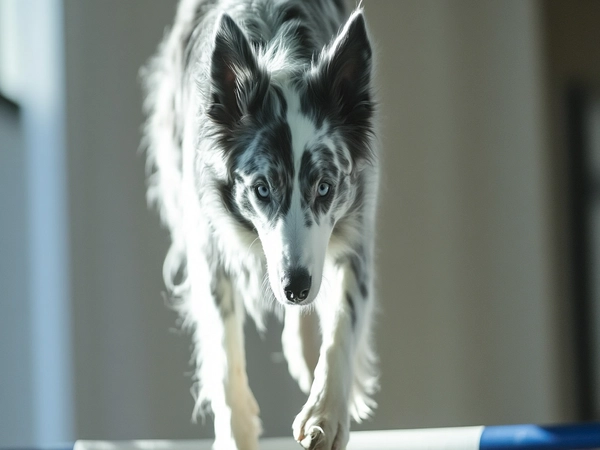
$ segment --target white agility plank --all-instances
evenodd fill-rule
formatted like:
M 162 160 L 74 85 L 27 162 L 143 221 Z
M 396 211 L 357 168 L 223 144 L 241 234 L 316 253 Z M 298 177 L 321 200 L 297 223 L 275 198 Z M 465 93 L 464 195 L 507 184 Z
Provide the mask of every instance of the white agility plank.
M 587 423 L 552 425 L 548 426 L 532 424 L 423 429 L 351 432 L 347 450 L 567 450 L 600 448 L 600 423 Z M 136 441 L 77 441 L 74 446 L 62 446 L 59 450 L 212 450 L 212 440 L 177 441 L 138 440 Z M 260 450 L 298 450 L 302 447 L 290 438 L 268 438 L 260 441 Z
M 479 442 L 483 427 L 465 427 L 449 429 L 397 430 L 352 432 L 347 450 L 479 450 Z M 212 450 L 212 440 L 179 440 L 175 441 L 163 440 L 137 440 L 135 441 L 76 441 L 73 450 Z M 291 438 L 269 438 L 261 440 L 260 450 L 297 450 L 301 449 L 300 445 Z

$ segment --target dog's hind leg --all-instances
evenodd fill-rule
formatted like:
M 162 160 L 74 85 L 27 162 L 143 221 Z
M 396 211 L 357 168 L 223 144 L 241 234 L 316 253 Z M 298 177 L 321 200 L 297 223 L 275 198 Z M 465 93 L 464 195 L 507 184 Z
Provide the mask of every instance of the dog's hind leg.
M 214 450 L 257 450 L 261 428 L 258 416 L 259 410 L 257 403 L 249 387 L 246 371 L 243 330 L 244 312 L 242 302 L 236 295 L 229 277 L 221 268 L 209 267 L 203 256 L 188 254 L 188 269 L 191 290 L 189 302 L 195 324 L 195 343 L 197 347 L 197 361 L 200 389 L 198 397 L 198 406 L 209 403 L 214 415 L 215 441 Z
M 315 312 L 304 311 L 296 306 L 288 306 L 285 311 L 284 326 L 282 334 L 282 344 L 283 352 L 287 361 L 290 374 L 298 383 L 300 388 L 304 393 L 308 394 L 312 385 L 314 370 L 318 360 L 319 354 L 320 334 L 318 322 L 318 318 Z

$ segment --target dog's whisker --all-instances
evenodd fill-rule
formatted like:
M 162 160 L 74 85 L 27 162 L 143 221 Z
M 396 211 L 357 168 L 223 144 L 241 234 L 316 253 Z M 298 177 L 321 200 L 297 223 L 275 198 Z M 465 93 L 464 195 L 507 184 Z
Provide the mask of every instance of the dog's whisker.
M 244 259 L 247 259 L 251 249 L 254 244 L 255 243 L 259 240 L 259 236 L 257 236 L 249 245 Z

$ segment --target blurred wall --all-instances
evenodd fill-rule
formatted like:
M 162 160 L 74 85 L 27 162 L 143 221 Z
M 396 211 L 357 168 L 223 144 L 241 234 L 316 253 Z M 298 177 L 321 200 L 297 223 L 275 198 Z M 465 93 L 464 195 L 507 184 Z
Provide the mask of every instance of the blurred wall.
M 1 445 L 15 446 L 23 443 L 24 437 L 32 435 L 33 427 L 31 421 L 22 419 L 32 416 L 33 400 L 31 392 L 31 337 L 29 323 L 29 309 L 28 266 L 26 181 L 23 175 L 26 171 L 26 162 L 19 109 L 0 98 L 0 272 L 0 427 Z
M 176 322 L 162 300 L 161 261 L 167 248 L 167 234 L 159 228 L 156 215 L 147 210 L 145 199 L 144 160 L 138 150 L 142 118 L 140 89 L 137 76 L 139 68 L 155 48 L 174 12 L 174 1 L 93 1 L 65 0 L 65 17 L 67 108 L 67 135 L 69 159 L 72 248 L 72 291 L 74 315 L 76 437 L 95 439 L 153 438 L 192 435 L 190 421 L 192 403 L 189 394 L 189 380 L 183 375 L 188 369 L 187 341 L 170 332 Z
M 540 3 L 529 1 L 482 2 L 409 2 L 375 1 L 366 3 L 367 15 L 379 47 L 379 77 L 381 89 L 385 172 L 382 190 L 379 238 L 380 246 L 379 275 L 383 314 L 378 331 L 383 371 L 383 393 L 376 422 L 385 427 L 563 420 L 573 413 L 562 404 L 561 356 L 555 352 L 559 339 L 554 311 L 556 298 L 550 230 L 549 163 L 543 110 L 545 101 Z
M 515 0 L 502 2 L 410 0 L 365 1 L 366 14 L 378 49 L 384 171 L 378 235 L 378 276 L 381 310 L 376 331 L 383 377 L 377 416 L 362 428 L 391 428 L 530 421 L 549 422 L 572 417 L 562 402 L 561 356 L 556 353 L 555 285 L 552 280 L 553 260 L 549 228 L 549 166 L 545 137 L 540 6 L 538 2 Z M 167 247 L 167 233 L 159 228 L 157 215 L 146 209 L 144 194 L 144 160 L 138 153 L 141 100 L 137 72 L 155 48 L 174 12 L 174 2 L 155 0 L 86 2 L 65 0 L 67 108 L 67 135 L 69 156 L 77 437 L 110 439 L 199 437 L 212 434 L 210 421 L 204 426 L 190 425 L 189 339 L 172 331 L 176 317 L 162 301 L 161 263 Z M 266 435 L 288 435 L 294 414 L 299 411 L 304 401 L 282 364 L 276 323 L 262 343 L 249 324 L 248 354 L 251 383 L 260 405 Z
M 70 439 L 73 434 L 71 400 L 71 323 L 69 285 L 67 198 L 63 110 L 65 101 L 63 75 L 62 0 L 3 0 L 0 4 L 0 63 L 3 67 L 0 79 L 0 90 L 18 104 L 12 111 L 3 104 L 0 119 L 0 419 L 0 446 L 33 446 Z

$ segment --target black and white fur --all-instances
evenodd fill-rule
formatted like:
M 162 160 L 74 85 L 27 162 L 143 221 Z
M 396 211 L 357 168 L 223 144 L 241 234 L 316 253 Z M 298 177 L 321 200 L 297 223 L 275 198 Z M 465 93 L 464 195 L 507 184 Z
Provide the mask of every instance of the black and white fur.
M 181 0 L 173 26 L 144 72 L 147 120 L 145 130 L 149 177 L 148 200 L 158 206 L 162 220 L 171 232 L 172 244 L 165 259 L 163 275 L 184 324 L 193 332 L 197 382 L 197 412 L 208 406 L 214 411 L 215 449 L 257 449 L 260 431 L 259 408 L 247 383 L 242 322 L 247 312 L 263 330 L 265 311 L 280 309 L 284 313 L 283 348 L 290 372 L 309 397 L 293 424 L 293 436 L 306 449 L 344 449 L 348 441 L 350 416 L 359 421 L 371 414 L 377 379 L 370 335 L 373 310 L 373 234 L 378 177 L 375 108 L 372 91 L 372 53 L 362 9 L 347 15 L 342 0 Z

